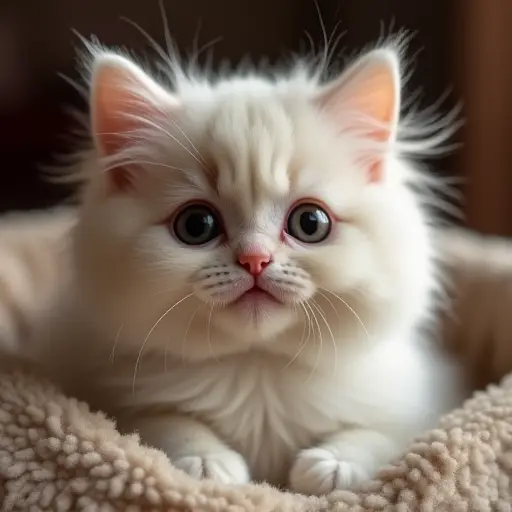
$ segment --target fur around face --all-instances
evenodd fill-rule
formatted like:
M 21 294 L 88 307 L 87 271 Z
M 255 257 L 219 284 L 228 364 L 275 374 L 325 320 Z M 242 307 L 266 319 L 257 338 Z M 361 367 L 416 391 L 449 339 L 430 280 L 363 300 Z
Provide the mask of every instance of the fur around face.
M 126 430 L 137 429 L 149 443 L 165 450 L 177 466 L 196 476 L 242 483 L 253 477 L 314 494 L 356 485 L 401 451 L 411 437 L 431 425 L 440 412 L 453 405 L 451 371 L 422 340 L 420 325 L 431 317 L 438 281 L 428 213 L 412 187 L 422 180 L 402 151 L 406 144 L 400 137 L 400 68 L 398 51 L 386 47 L 365 55 L 339 77 L 323 85 L 315 74 L 294 72 L 274 79 L 256 75 L 221 78 L 217 81 L 179 77 L 172 92 L 161 87 L 131 61 L 109 52 L 98 52 L 92 66 L 92 135 L 96 146 L 83 163 L 88 176 L 74 242 L 74 274 L 42 340 L 43 354 L 67 389 L 115 415 Z M 206 205 L 218 220 L 220 235 L 202 246 L 189 246 L 176 237 L 176 222 L 185 205 Z M 289 218 L 296 205 L 319 206 L 329 219 L 329 235 L 319 243 L 302 243 L 289 233 Z M 265 269 L 255 277 L 241 257 L 266 254 Z M 416 148 L 430 149 L 431 140 L 416 142 Z M 271 450 L 261 452 L 262 439 Z M 258 294 L 249 294 L 256 282 Z

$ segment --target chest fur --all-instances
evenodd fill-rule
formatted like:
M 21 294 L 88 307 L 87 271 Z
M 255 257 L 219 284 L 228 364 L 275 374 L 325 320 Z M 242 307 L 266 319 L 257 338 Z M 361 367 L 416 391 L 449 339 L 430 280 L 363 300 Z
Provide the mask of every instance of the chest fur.
M 249 354 L 201 364 L 171 364 L 164 373 L 143 376 L 138 380 L 136 393 L 127 397 L 129 407 L 169 408 L 199 418 L 212 427 L 220 437 L 245 457 L 251 468 L 254 477 L 283 474 L 298 451 L 337 429 L 340 423 L 338 415 L 334 414 L 336 394 L 326 381 L 312 373 L 311 369 L 298 366 L 286 366 L 287 360 L 265 354 Z

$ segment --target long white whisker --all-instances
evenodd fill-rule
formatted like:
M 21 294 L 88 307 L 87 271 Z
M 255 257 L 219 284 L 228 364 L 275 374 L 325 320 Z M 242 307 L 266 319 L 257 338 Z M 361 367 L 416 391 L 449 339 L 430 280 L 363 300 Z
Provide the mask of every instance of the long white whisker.
M 299 345 L 301 345 L 305 338 L 306 330 L 306 321 L 305 319 L 303 329 L 300 340 Z M 296 315 L 298 314 L 297 310 L 297 306 L 298 305 L 294 304 L 294 310 Z M 302 309 L 304 309 L 302 305 L 299 303 L 301 305 Z
M 303 331 L 301 338 L 299 342 L 299 346 L 298 350 L 294 356 L 283 368 L 283 371 L 290 366 L 299 356 L 309 341 L 311 332 L 311 321 L 309 313 L 303 304 L 299 303 L 305 315 L 305 319 Z M 306 324 L 308 328 L 308 334 L 304 341 L 304 339 L 306 328 Z
M 110 356 L 110 363 L 112 364 L 114 363 L 115 355 L 115 351 L 117 347 L 120 337 L 120 335 L 124 325 L 124 323 L 122 323 L 119 328 L 116 335 Z
M 202 162 L 204 164 L 206 164 L 204 157 L 203 157 L 198 149 L 191 140 L 182 128 L 175 120 L 171 120 L 172 122 L 176 127 L 182 134 L 190 145 L 195 151 L 198 157 Z
M 314 311 L 309 303 L 306 302 L 304 305 L 308 307 L 312 315 L 316 325 L 319 337 L 319 341 L 320 341 L 316 359 L 315 364 L 306 381 L 307 383 L 311 379 L 314 374 L 315 373 L 319 363 L 323 346 L 323 339 L 321 330 L 320 325 L 318 321 Z
M 163 313 L 153 325 L 149 331 L 143 342 L 138 354 L 135 365 L 134 370 L 132 389 L 133 394 L 135 391 L 135 386 L 137 374 L 140 364 L 143 352 L 148 341 L 151 335 L 162 320 L 177 306 L 190 297 L 194 295 L 194 291 L 181 299 L 174 304 Z
M 314 299 L 310 299 L 311 305 L 315 307 L 320 315 L 326 326 L 330 334 L 334 351 L 334 370 L 333 374 L 336 374 L 337 370 L 337 347 L 334 335 L 328 322 L 323 310 L 320 306 Z
M 144 118 L 143 121 L 146 124 L 160 131 L 175 141 L 179 145 L 191 156 L 196 160 L 199 164 L 204 165 L 204 163 L 188 148 L 175 136 L 167 130 L 157 123 L 153 122 L 148 119 Z
M 355 317 L 359 323 L 363 330 L 366 336 L 366 340 L 368 344 L 370 341 L 370 336 L 368 331 L 364 323 L 361 318 L 353 308 L 343 299 L 337 294 L 326 288 L 323 288 L 323 290 L 331 294 L 335 297 L 346 306 L 346 307 Z
M 328 298 L 329 297 L 322 292 L 323 291 L 317 290 L 317 293 L 323 297 L 330 305 L 332 308 L 338 319 L 339 320 L 341 320 L 340 314 L 339 313 L 332 301 Z
M 214 308 L 214 306 L 211 306 L 208 319 L 207 330 L 207 339 L 209 348 L 212 355 L 217 362 L 217 363 L 221 363 L 220 362 L 214 352 L 213 349 L 211 342 L 211 321 Z
M 181 357 L 183 363 L 184 361 L 184 353 L 183 355 L 184 348 L 190 328 L 197 312 L 201 306 L 203 304 L 199 304 L 196 308 L 192 314 L 187 326 L 183 339 L 181 347 Z M 167 352 L 167 348 L 166 346 L 166 350 Z

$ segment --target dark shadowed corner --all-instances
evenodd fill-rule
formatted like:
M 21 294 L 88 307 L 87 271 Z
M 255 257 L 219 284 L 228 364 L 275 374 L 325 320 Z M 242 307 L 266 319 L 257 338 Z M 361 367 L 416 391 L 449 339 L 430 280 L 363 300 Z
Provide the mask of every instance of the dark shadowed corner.
M 80 43 L 72 29 L 87 37 L 97 35 L 106 45 L 124 45 L 146 55 L 151 54 L 147 40 L 131 25 L 121 20 L 123 16 L 138 24 L 160 43 L 164 43 L 163 25 L 158 0 L 143 2 L 135 0 L 90 0 L 86 2 L 70 2 L 66 0 L 47 0 L 43 3 L 21 0 L 4 2 L 0 14 L 0 153 L 2 157 L 0 176 L 0 205 L 2 210 L 37 208 L 50 205 L 66 196 L 67 190 L 45 183 L 38 166 L 51 164 L 54 155 L 66 149 L 66 136 L 74 125 L 64 110 L 69 106 L 81 106 L 79 94 L 60 77 L 59 72 L 76 79 L 75 47 Z M 264 58 L 273 63 L 281 55 L 310 49 L 310 39 L 318 47 L 324 38 L 315 0 L 262 0 L 248 3 L 235 0 L 193 0 L 186 2 L 164 0 L 170 31 L 180 51 L 190 52 L 220 38 L 213 46 L 214 66 L 226 58 L 236 63 L 248 54 L 255 62 Z M 415 72 L 410 87 L 413 91 L 421 85 L 423 106 L 429 105 L 455 83 L 457 47 L 454 25 L 463 4 L 457 1 L 412 3 L 400 0 L 360 2 L 355 0 L 317 0 L 328 36 L 344 33 L 339 43 L 340 55 L 348 55 L 391 30 L 404 28 L 416 33 L 411 45 L 411 55 L 418 55 L 414 60 Z M 433 162 L 439 172 L 454 174 L 454 158 Z M 453 93 L 446 102 L 446 108 L 452 108 L 458 98 Z

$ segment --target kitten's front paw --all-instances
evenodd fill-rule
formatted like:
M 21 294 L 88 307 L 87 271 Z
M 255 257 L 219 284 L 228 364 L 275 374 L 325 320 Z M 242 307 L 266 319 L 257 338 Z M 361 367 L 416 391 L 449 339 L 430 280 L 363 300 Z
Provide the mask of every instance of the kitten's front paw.
M 174 466 L 182 470 L 191 476 L 198 479 L 211 479 L 221 483 L 232 484 L 242 484 L 250 482 L 249 470 L 242 456 L 234 451 L 226 450 L 214 453 L 210 453 L 202 455 L 198 454 L 183 456 L 172 460 Z
M 362 452 L 360 457 L 352 450 L 351 457 L 344 457 L 326 447 L 318 447 L 304 450 L 300 452 L 292 467 L 290 475 L 290 487 L 296 492 L 308 495 L 324 495 L 336 489 L 350 489 L 367 480 L 373 476 L 374 468 L 369 458 Z

